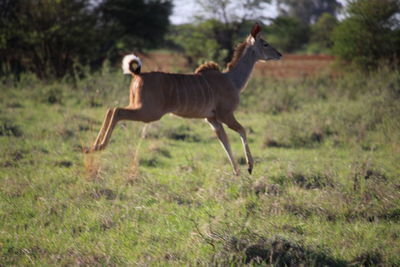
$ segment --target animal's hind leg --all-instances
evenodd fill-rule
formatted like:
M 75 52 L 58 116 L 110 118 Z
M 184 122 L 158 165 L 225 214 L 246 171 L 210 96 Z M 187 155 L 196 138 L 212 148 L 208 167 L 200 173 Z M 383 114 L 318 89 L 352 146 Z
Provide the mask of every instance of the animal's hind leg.
M 149 122 L 154 121 L 160 119 L 162 115 L 156 114 L 157 113 L 146 112 L 146 110 L 142 109 L 120 108 L 115 108 L 112 112 L 111 118 L 107 129 L 102 139 L 101 143 L 99 143 L 95 149 L 98 150 L 104 149 L 107 145 L 109 141 L 113 131 L 118 121 L 124 120 L 128 120 L 145 122 Z
M 104 120 L 102 127 L 98 135 L 94 144 L 94 146 L 95 146 L 99 145 L 102 141 L 104 137 L 106 131 L 109 126 L 110 121 L 113 113 L 113 109 L 108 109 L 107 113 Z
M 92 147 L 90 148 L 85 148 L 84 152 L 87 153 L 97 150 L 95 148 L 100 144 L 109 125 L 113 110 L 114 109 L 108 109 L 105 117 L 101 128 L 95 141 Z
M 222 123 L 213 118 L 209 118 L 205 119 L 207 120 L 214 130 L 216 132 L 217 136 L 221 143 L 228 157 L 236 175 L 239 175 L 240 172 L 238 167 L 233 157 L 228 138 L 223 127 Z

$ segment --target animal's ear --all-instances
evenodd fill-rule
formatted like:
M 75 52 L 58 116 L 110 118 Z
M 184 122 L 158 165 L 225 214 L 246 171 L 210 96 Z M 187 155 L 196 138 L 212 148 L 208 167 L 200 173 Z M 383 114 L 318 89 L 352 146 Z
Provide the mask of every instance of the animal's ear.
M 251 35 L 255 40 L 257 36 L 260 33 L 261 29 L 261 27 L 259 23 L 257 21 L 252 28 L 251 31 Z

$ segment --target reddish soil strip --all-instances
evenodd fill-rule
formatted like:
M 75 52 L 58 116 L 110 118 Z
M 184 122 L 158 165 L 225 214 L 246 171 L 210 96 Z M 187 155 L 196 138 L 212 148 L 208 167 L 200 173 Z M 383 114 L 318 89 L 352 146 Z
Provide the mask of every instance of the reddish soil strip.
M 333 56 L 327 55 L 308 55 L 288 54 L 278 61 L 258 62 L 255 67 L 254 76 L 262 76 L 280 78 L 312 76 L 321 73 L 329 71 L 335 59 Z M 166 52 L 156 52 L 149 54 L 139 54 L 143 62 L 143 66 L 142 71 L 159 71 L 174 72 L 187 73 L 191 71 L 187 66 L 184 58 L 181 54 Z
M 285 55 L 281 60 L 277 61 L 260 62 L 256 64 L 255 75 L 258 76 L 270 76 L 278 78 L 297 77 L 311 76 L 320 73 L 324 72 L 329 71 L 334 61 L 334 57 L 327 55 Z

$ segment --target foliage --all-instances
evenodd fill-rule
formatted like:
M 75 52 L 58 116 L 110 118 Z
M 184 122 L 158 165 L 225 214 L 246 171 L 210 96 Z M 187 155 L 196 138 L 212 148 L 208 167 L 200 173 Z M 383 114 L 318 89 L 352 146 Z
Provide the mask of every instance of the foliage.
M 171 1 L 154 0 L 150 1 L 140 0 L 141 1 L 119 0 L 105 0 L 99 7 L 102 13 L 102 19 L 103 25 L 108 31 L 106 38 L 113 41 L 117 51 L 126 51 L 134 48 L 138 49 L 159 47 L 163 44 L 162 40 L 168 29 L 169 23 L 169 16 L 172 10 L 172 5 Z
M 200 7 L 199 13 L 194 17 L 197 21 L 190 25 L 175 27 L 179 30 L 173 30 L 169 39 L 181 48 L 186 56 L 190 66 L 194 67 L 205 59 L 212 60 L 222 63 L 228 62 L 232 57 L 235 45 L 238 40 L 243 37 L 242 34 L 245 30 L 245 36 L 248 35 L 252 25 L 255 21 L 262 18 L 262 11 L 265 4 L 270 2 L 270 0 L 257 0 L 243 1 L 221 0 L 216 1 L 208 0 L 196 0 Z M 180 28 L 185 29 L 182 35 Z M 186 31 L 190 28 L 192 33 Z M 210 49 L 218 49 L 213 51 Z M 251 23 L 249 27 L 249 20 Z
M 220 21 L 224 24 L 242 23 L 249 20 L 254 20 L 264 18 L 262 14 L 266 4 L 271 2 L 271 0 L 248 0 L 244 1 L 224 0 L 197 0 L 197 2 L 201 8 L 201 12 L 198 19 L 204 20 L 211 19 L 215 19 Z
M 150 1 L 128 1 L 124 0 L 112 1 L 104 1 L 97 3 L 87 0 L 62 0 L 58 1 L 48 0 L 38 1 L 32 0 L 22 1 L 1 1 L 2 15 L 0 19 L 0 71 L 1 75 L 13 73 L 18 74 L 24 71 L 30 71 L 36 74 L 40 79 L 60 78 L 69 73 L 72 77 L 79 66 L 101 67 L 103 61 L 123 50 L 127 51 L 127 46 L 142 48 L 148 45 L 154 46 L 162 42 L 162 38 L 168 26 L 168 17 L 171 11 L 171 1 L 154 0 Z
M 274 19 L 273 19 L 271 24 L 266 28 L 267 39 L 274 47 L 285 52 L 293 52 L 300 49 L 307 43 L 309 36 L 309 27 L 305 24 L 297 19 L 292 17 L 280 16 Z
M 79 62 L 86 65 L 96 52 L 96 47 L 93 41 L 94 34 L 93 29 L 97 20 L 87 8 L 89 0 L 58 1 L 46 0 L 44 1 L 3 1 L 3 7 L 6 11 L 4 16 L 0 19 L 1 23 L 1 35 L 0 60 L 3 73 L 12 72 L 19 72 L 24 69 L 32 72 L 42 79 L 52 77 L 50 76 L 60 77 L 64 76 L 68 70 L 72 72 L 73 62 Z M 78 57 L 80 61 L 76 61 Z
M 328 13 L 324 13 L 312 26 L 311 24 L 310 38 L 308 46 L 308 50 L 314 53 L 323 52 L 329 52 L 333 45 L 331 38 L 332 33 L 334 28 L 337 26 L 338 22 L 335 17 Z
M 227 55 L 227 51 L 223 49 L 220 43 L 216 39 L 217 32 L 222 31 L 224 25 L 216 20 L 209 20 L 196 25 L 180 25 L 173 28 L 168 38 L 173 44 L 178 46 L 183 52 L 188 64 L 192 68 L 194 68 L 205 61 L 213 60 L 222 64 Z
M 348 12 L 350 16 L 337 26 L 333 32 L 332 40 L 334 41 L 333 52 L 342 59 L 347 61 L 351 61 L 365 69 L 378 66 L 380 60 L 397 61 L 400 50 L 400 23 L 399 18 L 400 6 L 398 1 L 390 0 L 386 0 L 382 1 L 378 0 L 357 0 L 349 3 Z
M 341 3 L 336 0 L 279 0 L 277 1 L 279 9 L 281 15 L 294 17 L 298 19 L 307 24 L 315 23 L 324 13 L 328 13 L 332 15 L 332 16 L 336 16 L 341 7 Z

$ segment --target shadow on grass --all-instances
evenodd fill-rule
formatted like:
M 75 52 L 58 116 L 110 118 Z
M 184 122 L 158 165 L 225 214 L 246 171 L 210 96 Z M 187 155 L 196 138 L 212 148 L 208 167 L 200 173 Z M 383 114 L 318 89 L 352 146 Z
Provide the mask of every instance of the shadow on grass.
M 323 249 L 319 250 L 312 250 L 302 245 L 279 236 L 274 236 L 268 239 L 260 238 L 255 242 L 248 238 L 242 238 L 240 239 L 233 237 L 226 241 L 223 247 L 223 250 L 217 253 L 214 258 L 214 262 L 222 265 L 265 264 L 270 264 L 276 266 L 347 266 L 347 262 L 335 258 Z
M 0 118 L 0 136 L 9 136 L 20 137 L 24 134 L 23 133 L 19 125 L 15 124 L 12 120 L 5 118 Z

